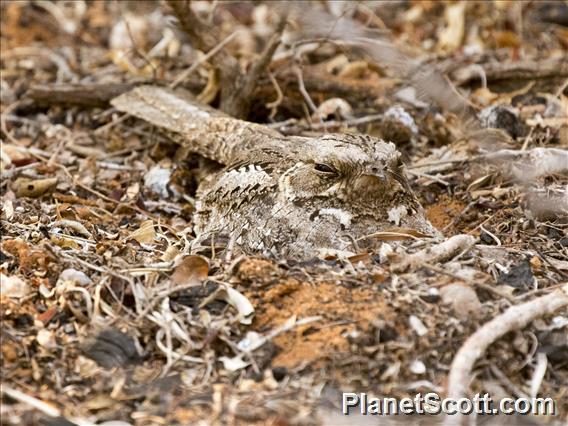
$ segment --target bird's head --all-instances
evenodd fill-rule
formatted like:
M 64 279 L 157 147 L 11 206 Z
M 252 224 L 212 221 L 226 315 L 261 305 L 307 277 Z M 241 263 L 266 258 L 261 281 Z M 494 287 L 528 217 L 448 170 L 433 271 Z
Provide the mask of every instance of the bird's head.
M 296 163 L 283 173 L 279 182 L 280 189 L 286 197 L 292 200 L 308 199 L 313 197 L 335 199 L 355 205 L 364 204 L 370 207 L 387 203 L 397 195 L 406 192 L 410 196 L 411 192 L 403 172 L 400 152 L 396 151 L 395 145 L 367 135 L 329 134 L 317 138 L 300 140 L 301 147 L 298 151 Z

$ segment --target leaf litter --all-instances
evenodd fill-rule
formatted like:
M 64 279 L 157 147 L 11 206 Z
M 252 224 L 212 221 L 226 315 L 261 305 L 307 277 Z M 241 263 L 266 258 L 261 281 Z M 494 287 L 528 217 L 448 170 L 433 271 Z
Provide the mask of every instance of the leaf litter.
M 431 2 L 387 3 L 310 2 L 287 7 L 289 25 L 282 27 L 282 4 L 257 3 L 192 2 L 192 15 L 173 2 L 2 2 L 1 35 L 1 212 L 2 416 L 11 424 L 35 424 L 48 421 L 70 424 L 358 424 L 364 419 L 338 416 L 342 390 L 400 398 L 431 391 L 458 397 L 474 394 L 549 396 L 558 401 L 556 418 L 531 418 L 531 422 L 561 425 L 568 415 L 565 387 L 568 377 L 566 357 L 568 253 L 567 216 L 568 81 L 566 7 L 562 2 Z M 404 157 L 412 187 L 445 240 L 431 241 L 411 230 L 393 229 L 374 235 L 378 250 L 299 263 L 284 259 L 234 258 L 221 249 L 206 257 L 189 254 L 197 186 L 220 166 L 188 154 L 148 126 L 110 108 L 109 100 L 142 83 L 183 87 L 213 106 L 294 136 L 349 131 L 366 133 L 394 141 Z M 216 27 L 209 32 L 193 34 L 189 23 L 196 16 Z

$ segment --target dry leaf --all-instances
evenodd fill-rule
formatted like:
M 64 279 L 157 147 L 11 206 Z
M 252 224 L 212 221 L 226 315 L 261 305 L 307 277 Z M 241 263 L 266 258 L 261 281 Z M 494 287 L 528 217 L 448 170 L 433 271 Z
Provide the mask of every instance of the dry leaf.
M 37 334 L 36 339 L 39 345 L 43 347 L 48 349 L 52 349 L 56 348 L 57 345 L 54 334 L 52 331 L 45 329 L 40 329 Z
M 331 98 L 321 103 L 317 109 L 312 115 L 312 119 L 316 120 L 319 119 L 326 119 L 329 117 L 337 114 L 340 117 L 344 119 L 352 117 L 352 108 L 347 101 L 340 98 Z
M 13 218 L 14 213 L 14 209 L 13 205 L 12 200 L 5 200 L 2 207 L 2 211 L 5 215 L 5 219 L 9 221 Z
M 242 356 L 237 356 L 230 358 L 231 357 L 221 356 L 223 357 L 219 357 L 219 359 L 223 364 L 223 366 L 227 371 L 232 372 L 240 370 L 246 367 L 250 364 L 250 362 L 246 362 L 242 360 Z
M 338 76 L 344 78 L 363 78 L 366 74 L 369 69 L 369 64 L 363 60 L 351 62 L 345 65 L 341 71 L 339 72 Z
M 357 254 L 348 258 L 349 262 L 355 264 L 359 262 L 364 262 L 370 259 L 370 254 L 368 253 L 359 253 L 361 254 Z
M 170 279 L 177 285 L 185 285 L 189 286 L 194 285 L 199 285 L 207 278 L 209 270 L 209 265 L 207 261 L 204 257 L 196 255 L 190 255 L 183 258 L 179 264 L 176 267 Z
M 126 191 L 124 199 L 127 200 L 134 200 L 138 195 L 140 191 L 140 185 L 137 181 L 135 183 L 129 186 Z
M 143 221 L 139 229 L 133 232 L 130 236 L 141 244 L 151 244 L 154 240 L 156 234 L 152 220 Z
M 33 161 L 33 157 L 30 156 L 27 152 L 23 151 L 21 147 L 18 147 L 12 144 L 7 144 L 3 143 L 1 149 L 1 153 L 2 161 L 8 164 L 21 164 L 28 161 Z
M 495 128 L 488 128 L 484 129 L 469 132 L 465 137 L 472 148 L 480 148 L 491 152 L 500 149 L 505 149 L 514 145 L 514 143 L 510 135 L 503 130 Z
M 57 304 L 54 304 L 44 312 L 36 316 L 36 320 L 41 321 L 44 325 L 44 326 L 48 324 L 58 312 L 58 309 Z
M 164 262 L 170 262 L 174 260 L 180 253 L 179 249 L 174 246 L 168 246 L 168 247 L 162 255 L 161 258 Z
M 426 238 L 431 236 L 422 233 L 416 230 L 405 228 L 392 228 L 387 230 L 374 233 L 367 236 L 366 238 L 373 238 L 377 239 L 381 241 L 389 241 L 404 240 L 412 238 Z
M 13 298 L 20 298 L 24 297 L 28 295 L 30 291 L 28 284 L 20 278 L 16 276 L 7 276 L 3 274 L 0 274 L 0 295 Z
M 54 189 L 57 183 L 57 178 L 50 178 L 33 180 L 24 178 L 18 178 L 13 184 L 13 189 L 17 197 L 28 197 L 35 198 L 39 197 L 43 195 L 49 191 Z
M 474 316 L 480 311 L 482 307 L 475 291 L 470 286 L 456 283 L 444 286 L 439 290 L 444 303 L 451 305 L 458 317 L 464 319 L 470 316 Z
M 518 35 L 511 31 L 496 31 L 493 36 L 495 40 L 496 44 L 498 48 L 519 48 L 521 45 L 521 41 Z
M 417 316 L 413 315 L 412 314 L 409 318 L 409 324 L 418 336 L 423 336 L 427 334 L 428 333 L 428 329 L 424 324 Z
M 52 234 L 50 238 L 51 242 L 62 248 L 80 249 L 82 247 L 74 240 L 69 238 L 57 236 Z
M 147 172 L 144 177 L 144 186 L 157 195 L 161 198 L 165 199 L 169 197 L 169 192 L 168 187 L 172 173 L 172 169 L 168 168 L 164 168 L 159 165 L 156 165 Z
M 210 69 L 208 76 L 208 81 L 206 86 L 203 90 L 197 97 L 198 101 L 205 104 L 208 104 L 214 100 L 218 93 L 220 89 L 219 72 L 215 69 Z
M 499 94 L 494 93 L 486 87 L 481 87 L 473 92 L 472 96 L 472 100 L 478 104 L 484 107 L 489 105 L 497 99 L 499 98 Z
M 222 300 L 234 307 L 239 312 L 239 321 L 241 324 L 250 325 L 252 322 L 252 316 L 254 313 L 254 308 L 248 299 L 242 294 L 228 285 L 221 283 L 216 291 L 201 302 L 201 306 L 205 306 L 212 300 Z
M 464 37 L 465 19 L 465 14 L 466 2 L 459 2 L 452 4 L 446 4 L 445 15 L 446 26 L 439 36 L 438 46 L 441 51 L 452 51 L 460 46 Z
M 91 285 L 92 281 L 84 272 L 71 268 L 62 271 L 58 278 L 58 282 L 71 282 L 78 285 L 83 286 Z
M 236 290 L 229 286 L 225 285 L 224 284 L 223 289 L 225 290 L 226 296 L 222 298 L 239 312 L 240 322 L 241 324 L 250 325 L 252 322 L 252 316 L 254 312 L 254 308 L 248 299 L 242 294 Z

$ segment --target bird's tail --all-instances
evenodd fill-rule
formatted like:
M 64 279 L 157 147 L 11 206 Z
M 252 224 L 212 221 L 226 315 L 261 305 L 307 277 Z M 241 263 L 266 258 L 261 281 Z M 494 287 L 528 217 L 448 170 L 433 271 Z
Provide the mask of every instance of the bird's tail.
M 232 164 L 237 156 L 245 151 L 250 150 L 272 138 L 282 138 L 279 133 L 260 125 L 233 118 L 215 109 L 200 103 L 189 93 L 183 90 L 176 90 L 155 86 L 140 86 L 113 99 L 110 103 L 118 110 L 132 115 L 158 127 L 160 131 L 176 142 L 205 157 L 226 165 Z

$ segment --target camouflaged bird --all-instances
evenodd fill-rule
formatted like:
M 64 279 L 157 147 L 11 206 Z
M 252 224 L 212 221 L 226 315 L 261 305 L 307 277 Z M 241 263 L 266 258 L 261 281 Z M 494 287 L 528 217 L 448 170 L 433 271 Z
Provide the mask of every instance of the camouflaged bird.
M 225 168 L 199 187 L 196 206 L 194 250 L 224 236 L 232 250 L 301 259 L 333 253 L 355 253 L 370 242 L 372 234 L 398 227 L 410 229 L 429 235 L 438 235 L 437 231 L 424 216 L 423 210 L 409 186 L 404 174 L 400 156 L 394 145 L 368 135 L 350 134 L 325 134 L 319 137 L 286 137 L 268 127 L 228 117 L 219 111 L 200 104 L 187 92 L 143 85 L 111 101 L 116 108 L 155 125 L 175 141 L 203 156 L 223 164 Z

